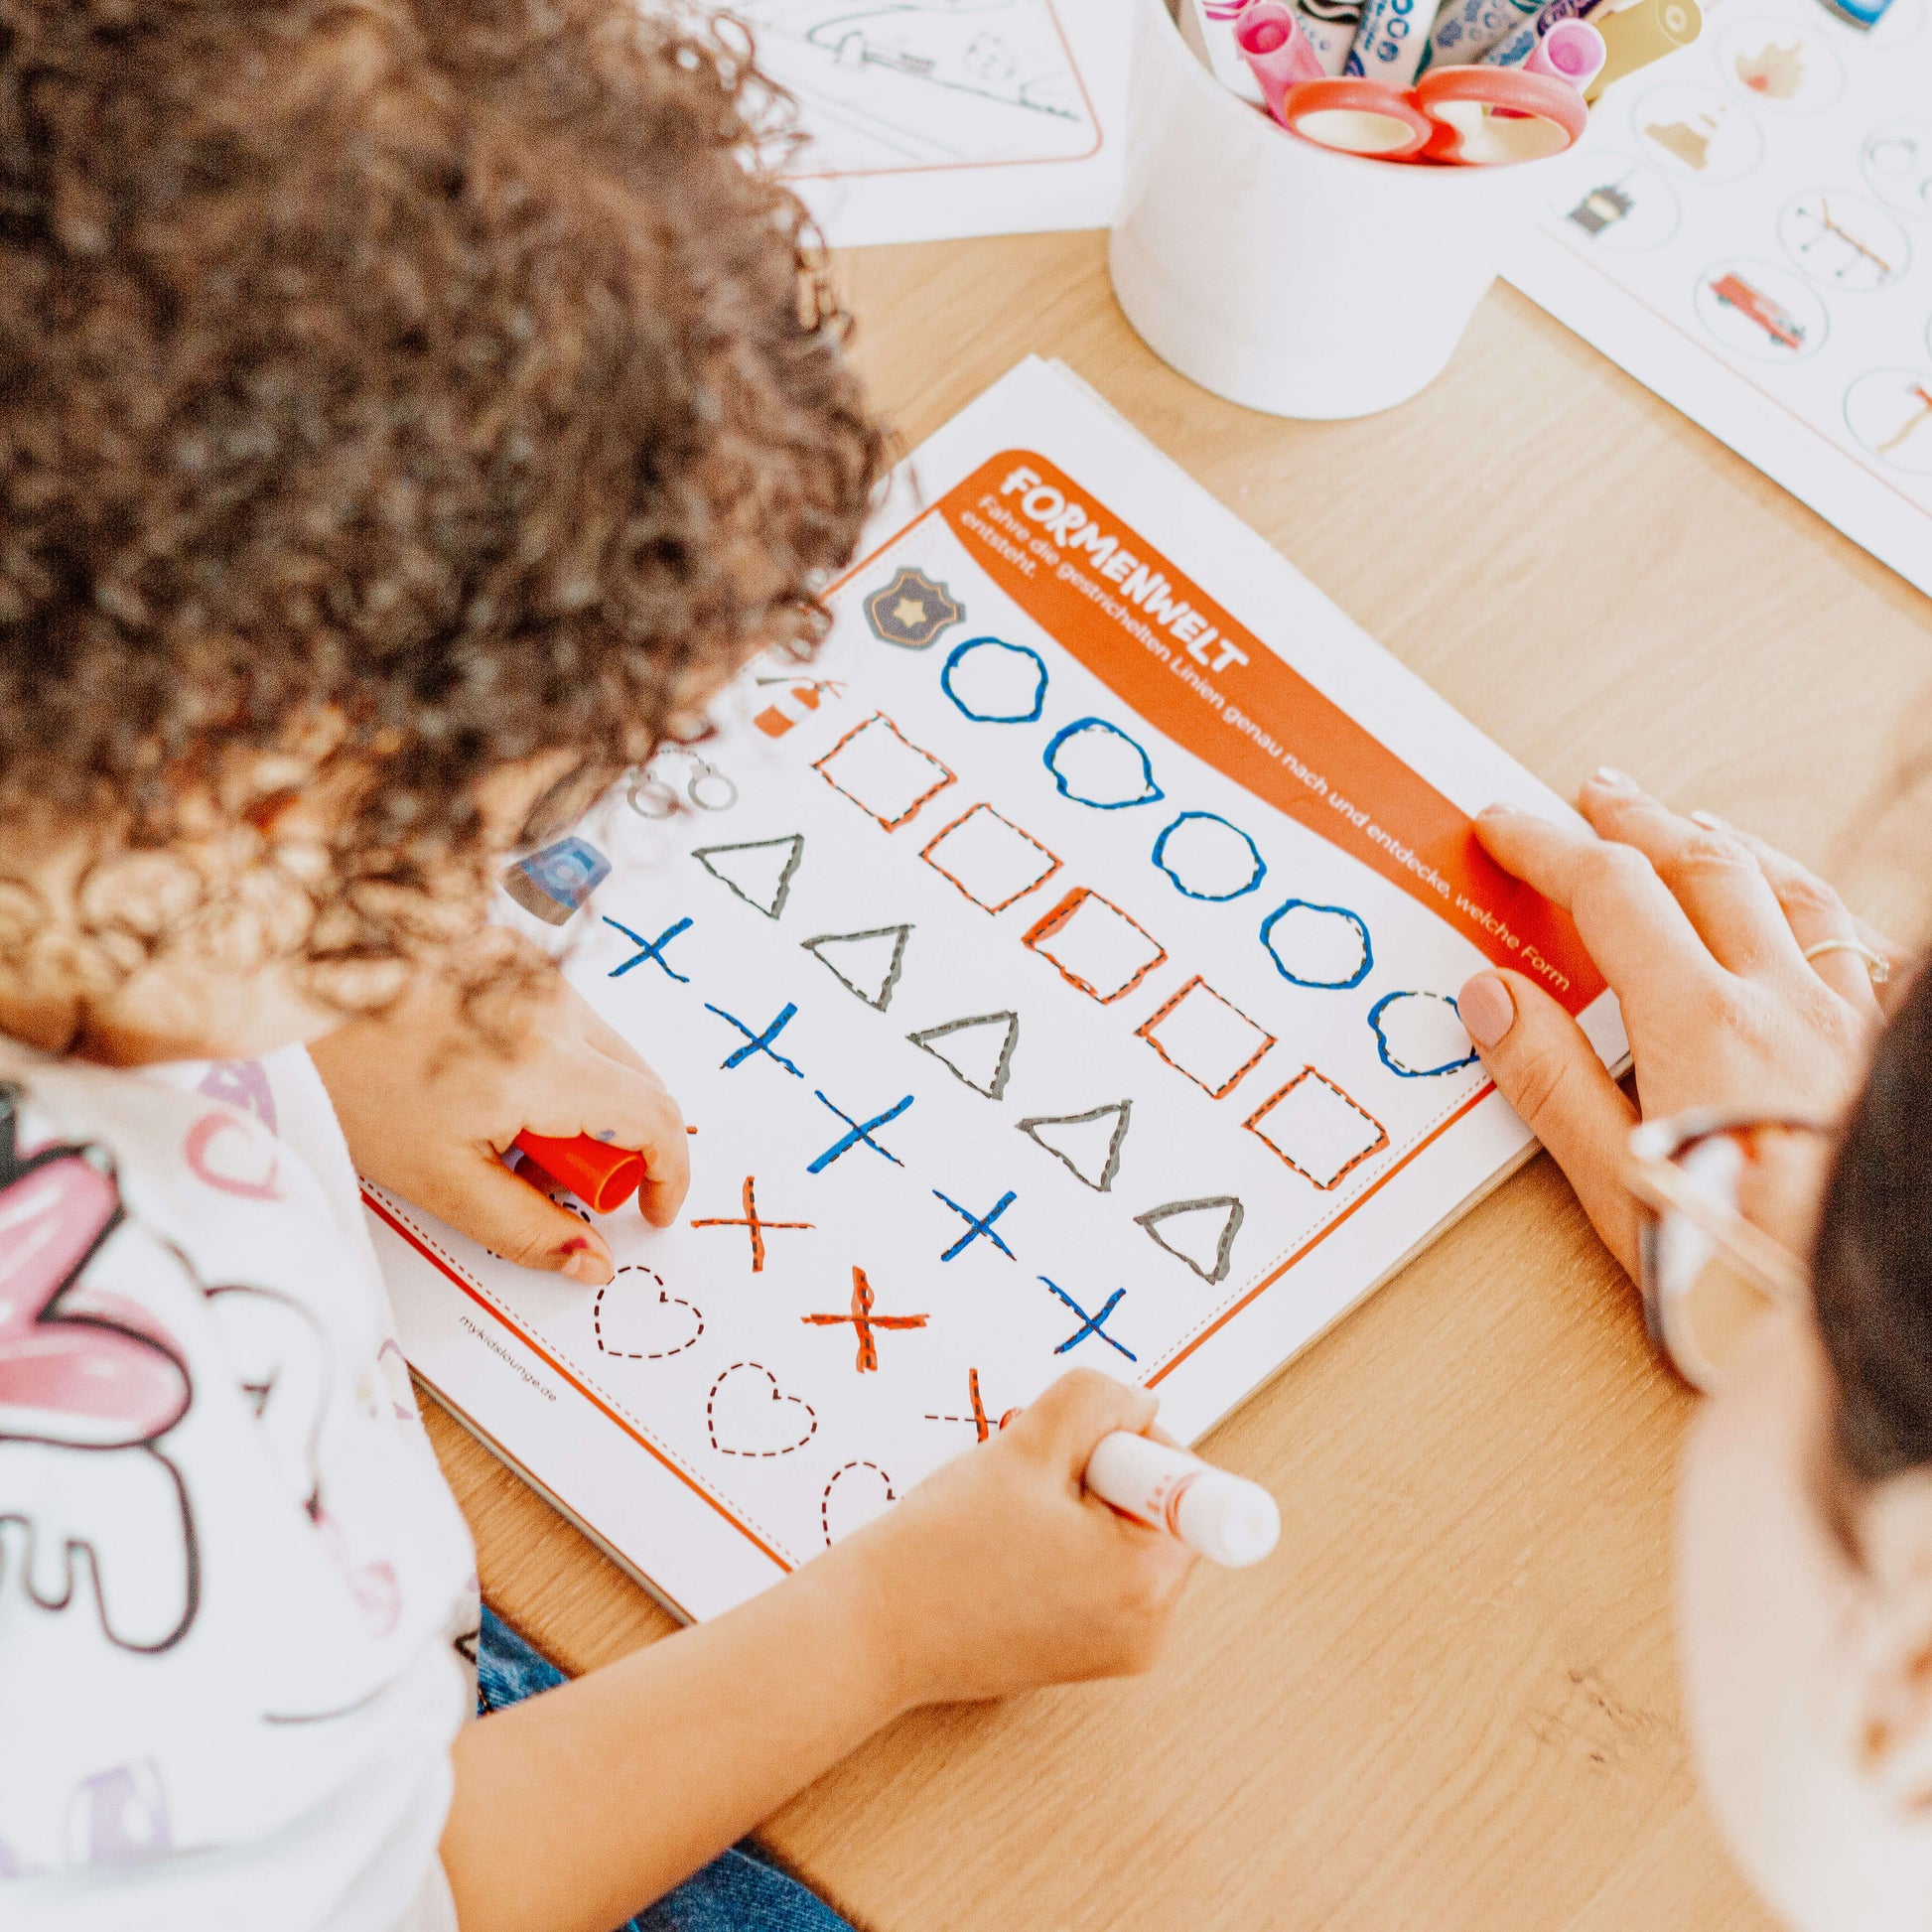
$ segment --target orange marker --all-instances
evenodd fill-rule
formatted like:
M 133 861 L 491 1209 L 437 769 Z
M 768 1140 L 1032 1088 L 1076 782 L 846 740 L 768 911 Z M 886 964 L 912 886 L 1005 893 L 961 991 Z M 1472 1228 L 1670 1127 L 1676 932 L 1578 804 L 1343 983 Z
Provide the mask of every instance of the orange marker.
M 606 1215 L 620 1206 L 639 1189 L 645 1169 L 642 1156 L 582 1134 L 568 1139 L 548 1137 L 525 1131 L 517 1136 L 513 1144 L 556 1180 L 569 1187 L 597 1213 Z

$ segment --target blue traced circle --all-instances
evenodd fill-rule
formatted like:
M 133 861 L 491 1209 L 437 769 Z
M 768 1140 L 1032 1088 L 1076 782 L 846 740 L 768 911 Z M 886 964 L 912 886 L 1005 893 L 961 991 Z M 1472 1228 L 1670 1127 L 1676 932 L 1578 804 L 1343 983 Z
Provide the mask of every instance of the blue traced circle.
M 972 722 L 1011 724 L 1034 722 L 1041 717 L 1048 679 L 1046 667 L 1038 653 L 1026 646 L 1013 644 L 993 636 L 988 635 L 968 639 L 955 646 L 947 657 L 940 676 L 942 692 Z M 1026 656 L 1033 660 L 1037 676 L 1032 709 L 1014 714 L 981 714 L 972 710 L 954 689 L 951 681 L 954 670 L 969 652 L 988 646 Z
M 1107 721 L 1096 717 L 1077 719 L 1061 729 L 1049 742 L 1043 755 L 1043 762 L 1052 774 L 1056 787 L 1062 796 L 1093 809 L 1115 810 L 1135 807 L 1160 800 L 1166 795 L 1154 778 L 1151 762 L 1145 750 L 1126 733 Z M 1092 730 L 1099 730 L 1119 738 L 1132 747 L 1141 760 L 1145 789 L 1140 797 L 1118 800 L 1098 800 L 1082 796 L 1071 789 L 1055 763 L 1055 758 L 1061 746 L 1073 737 Z
M 1152 862 L 1167 874 L 1176 890 L 1188 897 L 1211 902 L 1225 902 L 1257 890 L 1266 874 L 1267 868 L 1253 839 L 1239 827 L 1217 814 L 1196 810 L 1189 810 L 1181 813 L 1163 830 L 1156 840 L 1152 854 Z M 1207 820 L 1221 824 L 1241 838 L 1253 857 L 1254 869 L 1250 881 L 1232 892 L 1218 895 L 1192 892 L 1166 862 L 1164 855 L 1170 836 L 1190 820 Z
M 1386 1067 L 1399 1077 L 1408 1078 L 1434 1077 L 1455 1071 L 1474 1063 L 1479 1056 L 1473 1045 L 1465 1056 L 1432 1067 L 1412 1068 L 1397 1062 L 1389 1050 L 1387 1038 L 1380 1024 L 1383 1012 L 1394 1002 L 1417 998 L 1440 999 L 1459 1013 L 1455 1000 L 1449 996 L 1413 990 L 1403 990 L 1384 995 L 1370 1010 L 1366 1020 L 1376 1035 L 1378 1056 Z
M 1271 912 L 1261 926 L 1260 937 L 1281 975 L 1292 984 L 1321 990 L 1348 990 L 1361 984 L 1371 971 L 1374 961 L 1369 930 L 1360 915 L 1345 907 L 1319 904 L 1297 898 L 1291 898 Z M 1270 935 L 1277 922 L 1288 912 L 1299 907 L 1341 917 L 1353 924 L 1360 938 L 1363 953 L 1362 964 L 1350 978 L 1330 982 L 1306 980 L 1290 972 L 1272 946 Z

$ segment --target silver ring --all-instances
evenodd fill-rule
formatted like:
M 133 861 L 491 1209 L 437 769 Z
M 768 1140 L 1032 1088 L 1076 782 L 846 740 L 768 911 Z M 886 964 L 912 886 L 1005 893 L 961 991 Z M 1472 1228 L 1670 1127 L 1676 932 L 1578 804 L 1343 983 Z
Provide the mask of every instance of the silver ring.
M 1835 938 L 1820 942 L 1804 950 L 1803 957 L 1808 963 L 1828 954 L 1839 952 L 1849 952 L 1861 958 L 1864 963 L 1870 983 L 1875 987 L 1887 984 L 1891 974 L 1891 963 L 1886 957 L 1858 941 L 1844 938 Z
M 633 811 L 646 820 L 659 821 L 673 816 L 678 809 L 678 800 L 674 789 L 667 782 L 640 772 L 626 788 L 626 802 Z M 650 801 L 649 805 L 641 801 L 646 795 Z
M 687 793 L 693 805 L 701 810 L 712 812 L 730 810 L 739 800 L 739 789 L 727 773 L 703 760 L 697 760 L 695 769 L 687 784 Z M 724 789 L 724 797 L 714 802 L 702 795 L 700 787 L 711 781 Z

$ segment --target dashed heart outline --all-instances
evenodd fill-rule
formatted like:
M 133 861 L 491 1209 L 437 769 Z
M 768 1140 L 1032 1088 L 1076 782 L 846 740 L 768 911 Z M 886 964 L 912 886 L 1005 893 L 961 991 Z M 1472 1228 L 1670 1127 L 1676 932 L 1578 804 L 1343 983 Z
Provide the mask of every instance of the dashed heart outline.
M 818 1420 L 815 1409 L 802 1398 L 785 1394 L 773 1373 L 762 1363 L 742 1359 L 728 1366 L 713 1383 L 706 1400 L 707 1433 L 713 1449 L 719 1453 L 757 1459 L 766 1459 L 795 1452 L 817 1434 Z M 742 1368 L 752 1370 L 765 1377 L 773 1404 L 790 1404 L 803 1411 L 809 1419 L 809 1428 L 797 1441 L 783 1448 L 768 1449 L 734 1449 L 719 1440 L 716 1413 L 718 1396 L 727 1381 Z
M 611 1281 L 598 1289 L 593 1305 L 594 1343 L 600 1353 L 611 1359 L 640 1361 L 666 1359 L 694 1347 L 705 1331 L 704 1313 L 694 1303 L 671 1295 L 656 1271 L 640 1265 L 628 1264 L 619 1268 Z M 658 1287 L 658 1306 L 683 1308 L 697 1324 L 690 1338 L 669 1349 L 650 1351 L 628 1350 L 608 1346 L 604 1338 L 603 1317 L 605 1299 L 624 1273 L 645 1275 Z

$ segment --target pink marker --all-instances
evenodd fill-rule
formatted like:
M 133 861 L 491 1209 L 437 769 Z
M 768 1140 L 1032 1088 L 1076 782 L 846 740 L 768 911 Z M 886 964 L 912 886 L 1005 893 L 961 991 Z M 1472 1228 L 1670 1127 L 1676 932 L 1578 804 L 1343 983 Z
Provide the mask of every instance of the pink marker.
M 1288 89 L 1302 81 L 1325 77 L 1325 69 L 1288 7 L 1275 0 L 1251 0 L 1235 22 L 1233 30 L 1237 48 L 1247 62 L 1260 86 L 1269 112 L 1285 125 L 1283 102 Z
M 1587 90 L 1604 67 L 1608 49 L 1601 33 L 1588 22 L 1572 18 L 1555 22 L 1538 42 L 1523 67 L 1526 72 L 1547 74 L 1567 82 L 1581 92 Z

